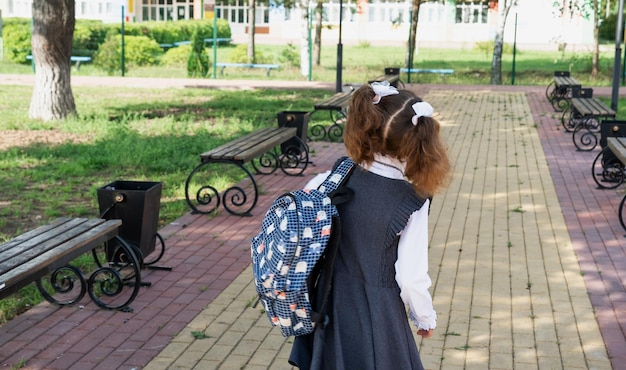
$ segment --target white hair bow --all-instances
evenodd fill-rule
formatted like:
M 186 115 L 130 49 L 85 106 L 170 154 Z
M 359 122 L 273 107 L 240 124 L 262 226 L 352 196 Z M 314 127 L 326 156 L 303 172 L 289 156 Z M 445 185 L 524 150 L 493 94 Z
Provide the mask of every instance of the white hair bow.
M 399 93 L 395 87 L 390 85 L 389 81 L 384 81 L 380 82 L 371 82 L 371 86 L 374 91 L 376 95 L 373 99 L 373 103 L 376 104 L 380 103 L 381 98 L 385 96 L 399 94 Z
M 415 114 L 412 118 L 412 121 L 413 125 L 417 125 L 419 116 L 420 117 L 432 117 L 434 110 L 432 106 L 429 103 L 425 102 L 417 102 L 412 105 L 413 111 L 414 109 Z

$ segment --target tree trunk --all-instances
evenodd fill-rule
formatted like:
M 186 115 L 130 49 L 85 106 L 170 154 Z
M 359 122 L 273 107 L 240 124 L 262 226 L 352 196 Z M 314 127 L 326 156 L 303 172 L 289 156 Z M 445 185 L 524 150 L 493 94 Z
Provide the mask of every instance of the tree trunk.
M 496 85 L 502 85 L 502 63 L 503 41 L 505 27 L 508 14 L 512 6 L 515 2 L 515 0 L 499 0 L 498 5 L 498 24 L 494 42 L 494 47 L 491 68 L 491 84 Z
M 72 115 L 76 115 L 76 108 L 71 86 L 71 61 L 72 45 L 75 22 L 75 0 L 34 0 L 32 5 L 33 27 L 31 42 L 35 69 L 35 84 L 29 110 L 30 118 L 46 121 L 61 120 Z
M 308 0 L 300 0 L 299 5 L 301 12 L 301 25 L 300 66 L 302 76 L 308 77 L 309 73 L 309 62 L 310 58 L 309 45 L 309 21 Z
M 594 47 L 592 61 L 592 69 L 591 74 L 594 78 L 598 76 L 599 72 L 599 28 L 599 20 L 598 22 L 599 14 L 599 8 L 598 0 L 593 0 L 592 3 L 594 31 Z
M 416 37 L 421 0 L 413 0 L 412 3 L 410 31 L 410 36 L 408 41 L 406 57 L 405 58 L 405 65 L 409 68 L 413 68 L 413 62 L 415 54 L 417 37 Z
M 256 5 L 255 4 L 255 0 L 249 0 L 249 4 L 248 27 L 248 42 L 247 55 L 250 63 L 256 63 L 255 56 L 255 25 L 256 21 L 255 19 L 256 13 L 255 9 Z
M 323 12 L 323 8 L 324 0 L 318 0 L 317 3 L 315 18 L 315 25 L 314 48 L 314 63 L 316 66 L 320 66 L 321 60 L 321 44 L 322 30 Z

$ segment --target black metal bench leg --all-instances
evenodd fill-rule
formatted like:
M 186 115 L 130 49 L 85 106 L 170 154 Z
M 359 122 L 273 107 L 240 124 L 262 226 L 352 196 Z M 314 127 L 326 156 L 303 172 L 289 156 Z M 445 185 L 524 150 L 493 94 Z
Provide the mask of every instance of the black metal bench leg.
M 230 214 L 241 216 L 249 216 L 251 210 L 255 207 L 258 200 L 258 187 L 251 172 L 241 164 L 230 161 L 223 162 L 204 162 L 194 168 L 188 177 L 185 184 L 185 189 L 186 201 L 194 213 L 208 214 L 214 212 L 222 202 L 224 207 Z M 234 165 L 242 170 L 250 181 L 252 196 L 248 195 L 244 184 L 232 186 L 224 190 L 221 196 L 217 188 L 209 184 L 209 182 L 214 182 L 221 173 L 218 171 L 210 171 L 208 165 L 215 165 L 220 166 L 226 164 Z
M 36 285 L 44 299 L 53 304 L 59 306 L 67 306 L 75 304 L 83 298 L 87 290 L 87 283 L 81 271 L 77 268 L 71 265 L 67 265 L 56 269 L 49 275 L 48 279 L 46 279 L 47 283 L 44 283 L 43 279 L 36 279 Z
M 626 224 L 625 220 L 626 216 L 624 213 L 626 212 L 625 208 L 626 206 L 626 195 L 624 195 L 620 203 L 618 210 L 618 215 L 620 223 L 623 229 L 626 230 Z
M 599 128 L 599 124 L 596 118 L 591 116 L 579 120 L 574 129 L 572 135 L 572 139 L 574 144 L 578 150 L 585 151 L 591 151 L 597 146 L 598 142 L 598 137 L 595 135 Z
M 90 276 L 88 280 L 88 292 L 93 302 L 101 308 L 122 310 L 130 312 L 133 309 L 127 306 L 135 299 L 139 291 L 140 287 L 151 285 L 149 283 L 143 284 L 141 280 L 141 272 L 142 262 L 135 249 L 132 245 L 126 242 L 123 238 L 117 236 L 112 240 L 104 244 L 104 250 L 97 248 L 92 250 L 93 257 L 99 267 Z M 124 293 L 130 291 L 130 294 Z
M 600 189 L 614 189 L 621 185 L 624 181 L 625 174 L 624 171 L 624 166 L 613 153 L 607 145 L 597 155 L 592 164 L 592 177 Z
M 299 176 L 305 171 L 309 163 L 309 149 L 308 144 L 299 137 L 294 137 L 295 142 L 281 148 L 281 154 L 279 157 L 279 162 L 282 172 L 291 176 Z

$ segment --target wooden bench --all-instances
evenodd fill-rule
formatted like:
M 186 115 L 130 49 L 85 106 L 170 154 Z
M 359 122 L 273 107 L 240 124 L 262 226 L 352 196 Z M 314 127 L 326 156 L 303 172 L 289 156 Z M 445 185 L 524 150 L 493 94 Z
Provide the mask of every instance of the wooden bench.
M 621 170 L 619 173 L 619 181 L 617 185 L 623 183 L 624 179 L 624 163 L 626 163 L 626 137 L 608 137 L 607 140 L 607 147 L 604 149 L 610 150 L 619 162 L 619 167 L 616 163 L 613 168 Z M 623 229 L 626 230 L 626 195 L 624 195 L 620 203 L 618 210 L 618 215 L 619 221 Z
M 572 132 L 572 139 L 577 149 L 585 151 L 593 150 L 598 145 L 598 139 L 597 135 L 600 131 L 601 124 L 602 120 L 615 118 L 617 112 L 610 108 L 597 98 L 590 97 L 590 98 L 579 97 L 570 99 L 570 104 L 571 116 L 569 126 L 574 125 Z
M 255 68 L 266 69 L 266 75 L 270 77 L 270 71 L 273 69 L 278 69 L 280 66 L 277 64 L 263 64 L 243 63 L 216 63 L 216 67 L 220 67 L 220 74 L 224 76 L 224 70 L 226 67 L 245 68 Z
M 180 41 L 172 43 L 160 43 L 159 46 L 165 50 L 183 45 L 190 45 L 191 41 L 187 40 L 185 41 Z M 232 42 L 232 38 L 205 38 L 204 43 L 213 45 L 214 40 L 216 44 L 220 44 L 222 43 L 227 44 Z
M 140 264 L 132 248 L 118 236 L 118 230 L 121 225 L 121 220 L 88 219 L 83 218 L 59 218 L 47 225 L 38 227 L 0 245 L 0 300 L 35 281 L 44 298 L 53 304 L 63 306 L 75 304 L 81 300 L 86 292 L 99 307 L 110 309 L 131 310 L 127 307 L 135 298 L 141 285 Z M 99 267 L 88 278 L 77 268 L 69 265 L 70 261 L 90 251 Z M 104 250 L 105 244 L 115 238 L 117 247 L 113 250 Z M 107 261 L 106 254 L 117 256 L 115 260 Z M 43 280 L 49 278 L 50 288 Z
M 404 85 L 400 79 L 400 69 L 393 67 L 389 67 L 384 69 L 384 74 L 368 81 L 368 83 L 377 82 L 389 82 L 390 85 L 398 88 L 401 84 L 404 88 Z
M 339 92 L 322 101 L 318 102 L 314 104 L 314 109 L 311 113 L 311 117 L 315 112 L 322 111 L 328 111 L 331 124 L 329 127 L 321 124 L 311 125 L 311 139 L 316 140 L 322 140 L 326 138 L 331 141 L 339 141 L 343 136 L 343 125 L 347 117 L 348 108 L 351 95 L 354 90 L 354 87 L 350 87 L 349 91 Z
M 600 138 L 600 144 L 602 148 L 592 163 L 592 177 L 600 189 L 609 189 L 616 188 L 624 182 L 625 178 L 625 169 L 623 155 L 621 161 L 615 153 L 624 152 L 620 147 L 621 141 L 616 139 L 626 138 L 626 121 L 618 120 L 605 120 L 601 123 Z M 611 144 L 609 147 L 609 140 Z
M 71 62 L 75 62 L 76 71 L 80 69 L 80 65 L 81 63 L 90 62 L 92 61 L 92 58 L 87 56 L 71 56 L 70 59 Z M 33 60 L 33 56 L 31 55 L 27 55 L 26 58 L 28 60 Z
M 185 187 L 186 199 L 193 212 L 207 214 L 216 210 L 221 203 L 230 214 L 248 217 L 258 201 L 258 188 L 253 175 L 244 165 L 249 162 L 257 174 L 273 174 L 279 167 L 283 173 L 293 176 L 301 175 L 308 165 L 309 151 L 308 146 L 305 141 L 298 137 L 296 127 L 277 127 L 275 128 L 264 128 L 229 142 L 200 155 L 200 164 L 193 169 L 186 180 Z M 224 190 L 221 197 L 217 188 L 207 183 L 215 181 L 216 172 L 223 173 L 224 169 L 211 171 L 210 164 L 231 164 L 242 170 L 250 182 L 246 184 L 238 184 Z M 253 197 L 248 196 L 248 191 L 252 191 Z
M 566 132 L 573 132 L 577 125 L 583 117 L 579 115 L 578 111 L 573 109 L 570 103 L 567 107 L 563 112 L 561 117 L 561 121 L 562 125 Z M 576 99 L 588 99 L 593 97 L 593 88 L 586 88 L 574 87 L 571 92 L 571 98 Z
M 546 87 L 546 96 L 555 110 L 560 112 L 566 110 L 570 102 L 571 94 L 572 89 L 580 88 L 581 84 L 575 79 L 570 76 L 570 72 L 566 71 L 555 71 L 553 81 Z
M 412 73 L 418 74 L 422 73 L 435 74 L 439 74 L 442 80 L 443 80 L 446 75 L 449 75 L 454 73 L 454 69 L 433 69 L 411 68 L 402 68 L 401 67 L 400 72 L 409 74 L 408 82 L 409 81 L 410 83 L 410 74 L 414 74 Z

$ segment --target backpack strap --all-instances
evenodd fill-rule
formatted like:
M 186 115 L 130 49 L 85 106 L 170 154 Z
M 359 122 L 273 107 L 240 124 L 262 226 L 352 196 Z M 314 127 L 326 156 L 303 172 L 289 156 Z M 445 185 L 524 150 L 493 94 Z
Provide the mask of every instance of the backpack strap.
M 339 164 L 335 166 L 329 175 L 319 187 L 318 190 L 325 194 L 329 196 L 345 183 L 349 177 L 352 171 L 356 165 L 349 157 L 343 157 L 339 159 Z
M 341 224 L 339 218 L 333 216 L 332 223 L 332 232 L 326 246 L 323 259 L 323 263 L 315 268 L 321 268 L 324 273 L 324 277 L 322 281 L 309 281 L 309 292 L 316 292 L 316 296 L 319 300 L 311 313 L 311 319 L 320 326 L 325 326 L 327 319 L 327 305 L 331 289 L 334 266 L 334 262 L 337 254 L 341 232 Z M 333 205 L 345 203 L 352 199 L 353 191 L 347 187 L 343 186 L 350 176 L 356 165 L 349 157 L 342 157 L 334 167 L 331 173 L 318 189 L 329 197 Z M 312 274 L 312 276 L 318 276 L 319 270 L 316 274 Z M 316 287 L 318 283 L 322 285 Z

